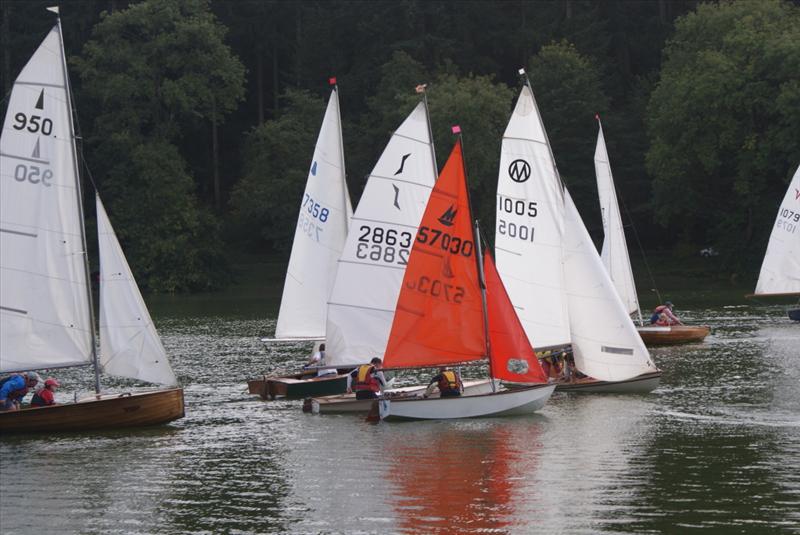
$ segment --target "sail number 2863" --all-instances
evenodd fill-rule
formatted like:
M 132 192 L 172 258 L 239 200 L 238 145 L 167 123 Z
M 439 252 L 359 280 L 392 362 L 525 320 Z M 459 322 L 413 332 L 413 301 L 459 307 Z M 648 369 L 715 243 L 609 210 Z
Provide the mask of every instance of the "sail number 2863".
M 395 229 L 386 229 L 380 226 L 362 225 L 359 228 L 359 234 L 356 252 L 356 257 L 362 260 L 369 260 L 391 264 L 406 265 L 408 261 L 410 247 L 412 240 L 412 234 L 407 231 L 399 231 Z

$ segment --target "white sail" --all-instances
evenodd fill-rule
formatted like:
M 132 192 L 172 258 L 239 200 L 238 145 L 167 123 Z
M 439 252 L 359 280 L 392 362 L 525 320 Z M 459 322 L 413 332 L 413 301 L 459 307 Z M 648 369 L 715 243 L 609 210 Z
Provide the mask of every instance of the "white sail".
M 0 141 L 0 372 L 90 363 L 92 357 L 91 321 L 84 256 L 82 217 L 79 202 L 79 189 L 66 79 L 59 27 L 54 26 L 17 78 L 11 94 Z
M 437 174 L 429 131 L 429 124 L 425 104 L 421 101 L 393 135 L 370 175 L 352 220 L 353 224 L 340 260 L 328 308 L 326 356 L 329 364 L 348 364 L 363 363 L 376 356 L 383 356 L 391 328 L 396 304 L 410 250 Z
M 564 282 L 562 259 L 563 217 L 563 199 L 562 188 L 551 154 L 548 142 L 532 92 L 529 87 L 524 86 L 503 137 L 497 192 L 497 213 L 495 238 L 497 267 L 526 332 L 535 347 L 542 347 L 566 344 L 570 342 L 567 301 L 563 298 Z
M 564 268 L 573 354 L 577 368 L 585 374 L 603 381 L 620 381 L 646 373 L 657 371 L 644 344 L 600 259 L 595 247 L 568 192 L 566 198 L 564 249 Z
M 333 285 L 338 260 L 343 249 L 352 215 L 352 208 L 345 179 L 338 95 L 335 88 L 331 94 L 316 145 L 303 197 L 300 201 L 300 210 L 285 281 L 275 336 L 280 339 L 305 338 L 323 338 L 325 334 L 327 302 Z
M 775 224 L 772 231 L 760 272 L 755 292 L 757 294 L 800 294 L 800 166 L 795 173 L 779 209 Z
M 97 223 L 100 263 L 100 363 L 105 373 L 165 385 L 176 385 L 177 381 L 167 358 L 166 353 L 124 255 L 99 196 L 96 195 Z
M 636 312 L 641 323 L 641 314 L 625 238 L 624 231 L 602 128 L 598 121 L 599 129 L 594 159 L 597 183 L 604 233 L 604 238 L 601 255 L 602 261 L 622 300 L 629 314 Z

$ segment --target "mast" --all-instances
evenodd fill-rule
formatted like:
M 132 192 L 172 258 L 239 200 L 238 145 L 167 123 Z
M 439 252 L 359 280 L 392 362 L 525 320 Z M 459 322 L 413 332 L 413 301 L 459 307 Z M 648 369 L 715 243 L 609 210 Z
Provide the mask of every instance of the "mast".
M 533 104 L 536 109 L 537 118 L 539 122 L 541 129 L 547 143 L 548 150 L 550 154 L 552 164 L 555 175 L 561 186 L 563 196 L 564 185 L 559 173 L 554 156 L 547 132 L 544 126 L 541 114 L 539 110 L 529 78 L 524 68 L 519 70 L 520 77 L 523 77 L 524 84 L 527 86 L 531 93 Z
M 485 276 L 483 268 L 483 258 L 479 227 L 479 221 L 476 219 L 472 227 L 473 241 L 475 248 L 476 263 L 481 293 L 485 347 L 486 357 L 488 359 L 489 373 L 491 379 L 493 376 L 492 370 L 491 349 L 489 330 L 488 311 Z M 473 213 L 465 162 L 463 155 L 463 140 L 460 127 L 456 125 L 452 127 L 453 134 L 458 134 L 458 142 L 461 146 L 462 152 L 462 166 L 466 184 L 465 183 L 470 216 Z M 492 381 L 492 390 L 495 391 L 494 381 Z
M 422 84 L 417 86 L 416 91 L 422 93 L 423 97 L 423 101 L 426 113 L 426 118 L 428 131 L 430 142 L 430 148 L 432 157 L 433 171 L 433 176 L 438 178 L 438 173 L 436 156 L 435 152 L 434 141 L 430 117 L 430 113 L 428 104 L 426 88 L 427 88 L 427 84 Z
M 348 206 L 350 204 L 349 193 L 346 180 L 346 174 L 344 154 L 343 143 L 343 136 L 339 97 L 338 92 L 338 87 L 336 77 L 332 77 L 328 80 L 336 95 L 337 109 L 337 119 L 339 131 L 339 137 L 340 161 L 344 183 L 343 194 L 344 206 Z M 345 216 L 345 236 L 349 232 L 350 222 L 350 218 Z
M 73 118 L 73 108 L 71 92 L 71 86 L 67 69 L 59 7 L 49 7 L 48 10 L 57 14 L 57 21 L 61 51 L 62 67 L 65 84 L 65 91 L 69 112 L 68 116 L 71 136 L 73 166 L 76 179 L 76 198 L 81 226 L 81 240 L 83 252 L 84 266 L 86 285 L 86 297 L 88 301 L 90 320 L 91 350 L 95 379 L 95 393 L 100 394 L 100 381 L 98 357 L 96 347 L 95 317 L 93 306 L 87 244 L 85 232 L 85 222 L 82 201 L 81 175 L 78 163 L 76 137 Z

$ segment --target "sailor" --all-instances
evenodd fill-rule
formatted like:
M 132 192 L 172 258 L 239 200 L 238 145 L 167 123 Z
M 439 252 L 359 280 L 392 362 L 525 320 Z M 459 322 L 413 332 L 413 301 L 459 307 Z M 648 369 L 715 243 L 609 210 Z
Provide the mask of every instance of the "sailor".
M 667 301 L 662 305 L 656 307 L 653 312 L 650 319 L 650 323 L 660 326 L 682 325 L 682 323 L 679 319 L 673 312 L 673 304 L 671 301 Z
M 347 392 L 356 392 L 356 399 L 376 399 L 386 386 L 386 380 L 382 371 L 382 360 L 376 357 L 371 360 L 369 364 L 362 365 L 355 369 L 347 375 Z
M 34 407 L 54 405 L 56 404 L 54 397 L 55 389 L 61 385 L 55 378 L 49 377 L 44 381 L 44 388 L 37 392 L 35 392 L 31 401 L 31 406 Z
M 304 368 L 310 368 L 317 367 L 317 376 L 321 376 L 331 374 L 338 374 L 337 370 L 334 368 L 320 368 L 327 365 L 325 353 L 326 345 L 323 343 L 319 345 L 319 349 L 310 358 Z
M 29 390 L 34 389 L 41 379 L 39 375 L 35 372 L 29 371 L 22 374 L 15 374 L 0 381 L 0 411 L 11 411 L 20 409 L 22 400 Z
M 445 367 L 440 367 L 438 374 L 432 377 L 424 395 L 426 398 L 433 393 L 434 389 L 438 388 L 440 393 L 440 397 L 453 397 L 460 396 L 463 391 L 463 384 L 459 374 Z

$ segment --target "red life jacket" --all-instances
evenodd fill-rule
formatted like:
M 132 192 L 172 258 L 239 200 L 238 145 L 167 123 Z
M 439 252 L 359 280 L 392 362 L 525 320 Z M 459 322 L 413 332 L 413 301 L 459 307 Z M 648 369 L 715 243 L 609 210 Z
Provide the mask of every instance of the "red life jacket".
M 363 365 L 358 368 L 358 373 L 356 381 L 353 387 L 353 391 L 371 391 L 376 393 L 380 393 L 380 382 L 373 377 L 373 373 L 375 370 L 374 365 Z
M 460 392 L 460 388 L 458 380 L 456 376 L 455 372 L 447 370 L 440 373 L 441 377 L 438 383 L 438 385 L 440 392 L 450 391 L 451 392 Z

